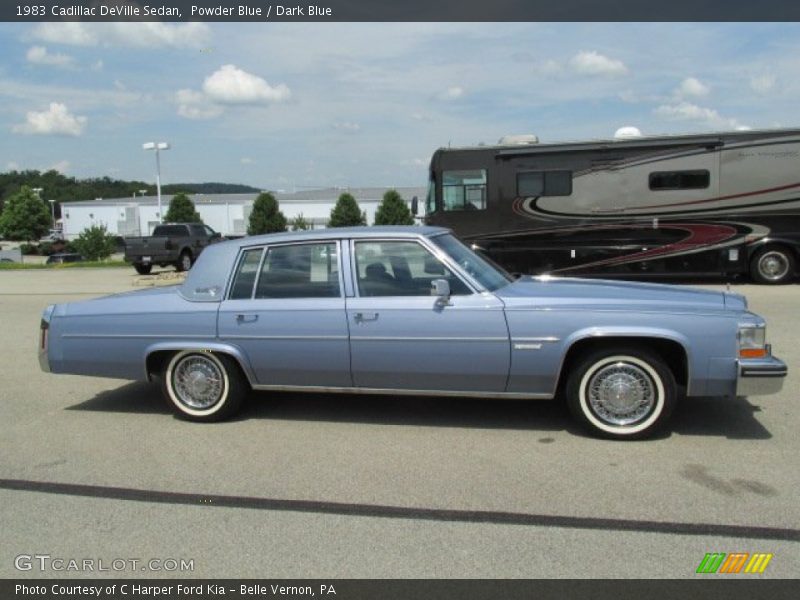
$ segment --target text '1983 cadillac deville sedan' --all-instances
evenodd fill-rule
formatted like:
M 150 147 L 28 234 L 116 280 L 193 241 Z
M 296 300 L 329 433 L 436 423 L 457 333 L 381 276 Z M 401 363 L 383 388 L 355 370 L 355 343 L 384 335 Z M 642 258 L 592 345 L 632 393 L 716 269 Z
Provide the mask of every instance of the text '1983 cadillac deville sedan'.
M 160 378 L 165 396 L 178 415 L 197 421 L 220 420 L 235 413 L 250 389 L 534 399 L 564 397 L 577 420 L 598 435 L 623 439 L 645 437 L 666 421 L 678 397 L 772 394 L 780 390 L 788 369 L 765 342 L 765 320 L 747 310 L 746 298 L 736 294 L 661 285 L 526 276 L 516 280 L 460 243 L 448 230 L 430 227 L 365 227 L 268 235 L 220 243 L 207 248 L 182 285 L 124 293 L 86 301 L 47 306 L 42 316 L 39 351 L 44 371 L 129 379 Z

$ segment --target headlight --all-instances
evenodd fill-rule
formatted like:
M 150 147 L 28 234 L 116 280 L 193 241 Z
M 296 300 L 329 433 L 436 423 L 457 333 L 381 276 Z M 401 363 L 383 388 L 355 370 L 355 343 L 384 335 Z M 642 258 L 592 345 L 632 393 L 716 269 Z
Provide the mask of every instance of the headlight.
M 766 329 L 765 325 L 757 325 L 749 324 L 747 325 L 740 325 L 738 331 L 738 354 L 740 358 L 762 358 L 768 355 L 768 350 L 765 342 L 766 338 Z

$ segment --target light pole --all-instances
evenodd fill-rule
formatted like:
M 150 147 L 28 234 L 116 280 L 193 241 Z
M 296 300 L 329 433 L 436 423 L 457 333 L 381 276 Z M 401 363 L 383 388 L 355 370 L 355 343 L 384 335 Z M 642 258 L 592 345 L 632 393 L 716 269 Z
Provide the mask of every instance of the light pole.
M 52 223 L 52 229 L 55 230 L 57 229 L 56 225 L 55 214 L 55 200 L 52 199 L 48 201 L 51 205 Z
M 157 176 L 156 180 L 157 190 L 158 214 L 159 223 L 163 222 L 161 196 L 160 171 L 160 150 L 168 150 L 170 147 L 169 143 L 165 142 L 149 142 L 143 144 L 143 150 L 154 150 L 156 158 Z

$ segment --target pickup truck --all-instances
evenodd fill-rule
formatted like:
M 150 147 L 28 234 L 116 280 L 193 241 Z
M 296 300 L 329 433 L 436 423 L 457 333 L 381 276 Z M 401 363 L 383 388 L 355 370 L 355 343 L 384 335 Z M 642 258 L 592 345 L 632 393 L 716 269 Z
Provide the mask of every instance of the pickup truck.
M 185 271 L 189 270 L 205 247 L 222 239 L 221 235 L 206 225 L 194 223 L 170 223 L 156 226 L 152 236 L 125 238 L 125 260 L 132 263 L 138 274 L 149 274 L 154 264 L 161 266 L 174 265 L 177 271 Z

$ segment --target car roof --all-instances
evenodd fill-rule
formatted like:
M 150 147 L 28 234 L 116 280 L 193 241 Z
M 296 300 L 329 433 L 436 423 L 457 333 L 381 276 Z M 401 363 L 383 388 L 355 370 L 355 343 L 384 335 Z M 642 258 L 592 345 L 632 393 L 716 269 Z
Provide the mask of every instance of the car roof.
M 360 226 L 356 227 L 330 228 L 250 236 L 226 242 L 222 244 L 235 244 L 239 246 L 247 246 L 300 241 L 311 239 L 319 240 L 340 239 L 363 239 L 393 237 L 410 239 L 422 236 L 427 237 L 447 233 L 451 231 L 445 228 L 429 226 Z

